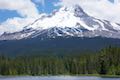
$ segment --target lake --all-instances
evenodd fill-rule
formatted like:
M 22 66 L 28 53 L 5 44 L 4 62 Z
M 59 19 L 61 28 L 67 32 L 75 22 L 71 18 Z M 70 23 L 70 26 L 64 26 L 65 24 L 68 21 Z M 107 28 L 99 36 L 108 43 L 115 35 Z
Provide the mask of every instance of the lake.
M 27 76 L 25 77 L 0 77 L 0 80 L 120 80 L 120 78 L 109 78 L 95 77 L 82 76 L 78 77 L 80 76 L 52 76 L 46 77 L 34 76 L 36 77 L 32 76 Z

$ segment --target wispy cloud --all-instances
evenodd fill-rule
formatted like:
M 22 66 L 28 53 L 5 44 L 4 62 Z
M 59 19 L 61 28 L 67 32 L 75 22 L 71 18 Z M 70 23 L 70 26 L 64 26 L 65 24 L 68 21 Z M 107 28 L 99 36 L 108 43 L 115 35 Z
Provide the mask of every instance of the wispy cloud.
M 24 18 L 14 17 L 16 18 L 11 18 L 4 22 L 0 24 L 0 33 L 3 33 L 5 31 L 13 32 L 19 30 L 20 30 L 25 26 L 30 23 L 34 20 L 40 16 L 39 12 L 35 4 L 35 3 L 32 2 L 32 0 L 0 0 L 0 11 L 1 9 L 5 10 L 3 9 L 10 10 L 14 10 L 18 12 L 16 13 L 18 13 Z M 59 2 L 54 4 L 57 6 L 71 6 L 77 4 L 79 4 L 86 12 L 92 16 L 102 19 L 107 19 L 107 20 L 116 22 L 120 23 L 120 1 L 118 0 L 113 4 L 114 3 L 109 2 L 109 0 L 59 0 Z M 35 2 L 40 4 L 44 6 L 45 6 L 45 0 L 34 0 Z M 49 4 L 48 2 L 47 4 Z
M 16 17 L 15 17 L 8 19 L 4 22 L 0 24 L 0 34 L 1 34 L 6 31 L 7 32 L 12 32 L 20 30 L 25 26 L 30 23 L 34 20 L 40 16 L 39 11 L 37 9 L 35 4 L 30 0 L 0 0 L 0 10 L 11 10 L 12 11 L 13 10 L 18 11 L 16 12 L 24 18 Z
M 31 23 L 36 19 L 34 18 L 25 18 L 13 17 L 15 18 L 6 19 L 8 20 L 0 24 L 0 34 L 4 33 L 5 32 L 14 32 L 22 30 L 23 28 L 24 27 L 30 23 Z
M 38 11 L 35 4 L 32 2 L 30 1 L 32 0 L 0 0 L 0 9 L 12 10 L 16 10 L 21 16 L 26 17 L 34 17 L 38 15 Z
M 111 21 L 120 23 L 120 1 L 119 0 L 115 0 L 115 3 L 112 3 L 108 0 L 59 0 L 59 2 L 54 5 L 57 6 L 71 6 L 77 4 L 79 4 L 86 12 L 92 16 L 102 19 L 105 19 Z

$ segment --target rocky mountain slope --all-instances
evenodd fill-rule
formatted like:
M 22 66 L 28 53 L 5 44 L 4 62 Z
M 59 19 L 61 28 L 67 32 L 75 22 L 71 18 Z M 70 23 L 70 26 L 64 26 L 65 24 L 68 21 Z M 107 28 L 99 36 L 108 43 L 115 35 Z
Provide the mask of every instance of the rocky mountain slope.
M 22 31 L 11 33 L 6 33 L 6 32 L 0 36 L 0 40 L 16 40 L 32 38 L 38 37 L 42 39 L 47 38 L 51 38 L 62 37 L 66 38 L 71 37 L 87 37 L 91 38 L 92 37 L 96 37 L 101 36 L 99 37 L 114 38 L 119 38 L 120 40 L 120 24 L 115 23 L 107 21 L 108 20 L 101 20 L 90 16 L 86 13 L 84 11 L 79 5 L 76 5 L 72 7 L 63 7 L 57 11 L 55 11 L 51 14 L 49 15 L 45 15 L 41 16 L 41 17 L 25 27 L 24 28 Z

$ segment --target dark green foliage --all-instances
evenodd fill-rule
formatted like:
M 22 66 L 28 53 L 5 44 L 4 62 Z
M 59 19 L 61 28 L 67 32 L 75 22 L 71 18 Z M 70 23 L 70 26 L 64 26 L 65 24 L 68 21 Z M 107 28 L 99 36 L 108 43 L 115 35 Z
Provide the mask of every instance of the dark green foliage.
M 110 45 L 116 46 L 120 46 L 120 39 L 107 38 L 99 37 L 90 38 L 84 37 L 80 38 L 76 37 L 65 38 L 59 37 L 53 38 L 49 38 L 42 40 L 40 39 L 42 38 L 37 37 L 36 38 L 28 39 L 16 40 L 0 41 L 0 54 L 3 54 L 9 56 L 21 56 L 33 54 L 33 53 L 37 55 L 38 54 L 45 54 L 47 53 L 52 54 L 56 53 L 54 54 L 65 54 L 76 53 L 80 53 L 84 52 L 88 50 L 89 51 L 98 51 L 98 50 L 106 47 Z
M 0 75 L 73 75 L 88 74 L 92 74 L 109 75 L 120 75 L 120 48 L 118 47 L 110 47 L 112 46 L 105 48 L 100 51 L 96 53 L 90 53 L 78 54 L 62 55 L 49 55 L 29 56 L 28 56 L 10 57 L 0 56 Z

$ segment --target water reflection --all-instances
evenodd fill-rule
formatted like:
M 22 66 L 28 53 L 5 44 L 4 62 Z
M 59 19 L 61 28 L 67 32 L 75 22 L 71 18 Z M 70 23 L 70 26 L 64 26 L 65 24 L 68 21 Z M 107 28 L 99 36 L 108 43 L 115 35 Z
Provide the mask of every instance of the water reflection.
M 94 77 L 86 77 L 88 76 L 82 77 L 83 76 L 78 77 L 74 76 L 76 77 L 70 76 L 58 76 L 44 77 L 40 77 L 36 76 L 36 77 L 29 76 L 27 77 L 0 77 L 0 80 L 120 80 L 120 78 L 108 78 Z

